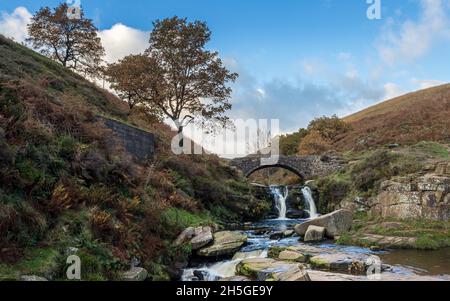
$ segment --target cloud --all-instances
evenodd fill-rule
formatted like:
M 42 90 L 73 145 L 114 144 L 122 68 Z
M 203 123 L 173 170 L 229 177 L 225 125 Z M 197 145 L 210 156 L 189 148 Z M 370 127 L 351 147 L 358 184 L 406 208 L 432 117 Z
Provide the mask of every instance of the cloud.
M 384 93 L 383 100 L 387 100 L 395 98 L 404 94 L 405 94 L 405 92 L 398 84 L 392 83 L 386 83 L 384 86 Z
M 30 12 L 26 8 L 21 6 L 22 7 L 17 7 L 10 15 L 8 12 L 2 11 L 0 14 L 0 33 L 8 37 L 13 39 L 18 42 L 24 42 L 28 35 L 27 32 L 27 24 L 29 23 L 32 16 Z
M 415 79 L 415 78 L 411 80 L 414 85 L 419 89 L 425 89 L 441 85 L 445 83 L 445 82 L 438 80 L 426 80 Z
M 103 30 L 99 32 L 99 35 L 102 40 L 102 43 L 106 51 L 106 56 L 105 58 L 107 62 L 114 62 L 130 54 L 138 54 L 143 52 L 148 46 L 149 32 L 143 31 L 129 27 L 123 24 L 119 23 L 114 25 L 109 29 Z
M 387 26 L 377 41 L 377 47 L 380 58 L 386 64 L 392 66 L 398 61 L 409 62 L 413 61 L 425 55 L 437 44 L 442 40 L 450 39 L 449 23 L 449 19 L 447 15 L 447 0 L 420 0 L 422 12 L 418 20 L 407 20 L 397 26 L 393 19 L 389 19 Z

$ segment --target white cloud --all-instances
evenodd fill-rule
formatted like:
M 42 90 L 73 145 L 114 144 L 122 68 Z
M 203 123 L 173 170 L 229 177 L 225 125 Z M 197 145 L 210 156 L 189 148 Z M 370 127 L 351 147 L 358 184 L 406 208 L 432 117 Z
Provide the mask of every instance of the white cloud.
M 437 44 L 442 40 L 450 39 L 449 20 L 447 13 L 447 9 L 444 4 L 448 4 L 448 0 L 421 0 L 422 13 L 417 21 L 408 20 L 404 22 L 397 27 L 393 21 L 388 22 L 387 26 L 377 42 L 379 45 L 377 46 L 380 57 L 385 64 L 392 65 L 399 61 L 404 61 L 409 62 L 419 58 L 425 55 Z
M 414 85 L 420 90 L 429 88 L 441 85 L 445 83 L 445 82 L 438 80 L 430 80 L 424 79 L 426 80 L 415 79 L 415 78 L 411 80 Z
M 110 29 L 103 30 L 99 32 L 99 36 L 101 37 L 103 45 L 106 51 L 106 56 L 105 58 L 107 62 L 114 62 L 130 54 L 138 54 L 143 52 L 148 46 L 149 32 L 143 31 L 129 27 L 120 23 L 113 25 Z
M 10 15 L 8 12 L 2 11 L 0 14 L 0 33 L 8 37 L 13 39 L 18 42 L 24 42 L 28 35 L 27 32 L 27 24 L 29 23 L 32 16 L 30 12 L 26 8 L 21 6 L 22 7 L 17 7 Z
M 386 83 L 384 86 L 384 93 L 383 100 L 387 100 L 395 98 L 404 94 L 405 92 L 400 86 L 394 83 Z

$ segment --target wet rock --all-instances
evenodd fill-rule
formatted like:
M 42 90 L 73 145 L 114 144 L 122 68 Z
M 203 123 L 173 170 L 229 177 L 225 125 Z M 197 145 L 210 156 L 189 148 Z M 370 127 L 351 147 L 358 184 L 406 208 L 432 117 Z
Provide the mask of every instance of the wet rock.
M 247 277 L 243 276 L 234 276 L 230 277 L 224 278 L 218 281 L 233 282 L 243 282 L 250 281 L 252 280 Z
M 206 272 L 199 270 L 195 270 L 194 272 L 193 270 L 193 275 L 200 281 L 204 281 L 207 277 L 207 276 Z
M 320 271 L 312 270 L 308 270 L 307 272 L 312 282 L 313 281 L 330 281 L 334 282 L 349 281 L 365 281 L 369 279 L 365 276 L 358 276 L 354 275 L 342 274 L 332 272 Z
M 122 278 L 123 281 L 143 281 L 147 279 L 148 273 L 144 268 L 138 267 L 134 267 L 130 269 L 130 270 L 123 273 Z
M 334 253 L 329 254 L 323 254 L 317 255 L 311 258 L 309 262 L 311 266 L 315 269 L 323 270 L 340 272 L 354 274 L 365 274 L 367 269 L 369 265 L 369 258 L 370 260 L 370 265 L 374 262 L 382 262 L 378 257 L 373 255 L 371 256 L 363 254 L 356 254 Z
M 347 210 L 342 209 L 326 215 L 321 216 L 317 218 L 295 226 L 295 232 L 299 235 L 304 237 L 309 226 L 313 225 L 326 228 L 326 236 L 332 238 L 340 235 L 346 232 L 351 229 L 352 223 L 352 213 Z
M 255 280 L 264 281 L 272 280 L 273 281 L 307 281 L 309 278 L 303 270 L 303 266 L 299 264 L 293 263 L 287 263 L 282 261 L 278 261 L 270 258 L 254 258 L 244 260 L 238 264 L 236 268 L 237 274 L 248 277 Z
M 378 247 L 384 249 L 414 249 L 418 238 L 414 237 L 405 237 L 389 236 L 370 234 L 365 234 L 354 238 L 355 241 L 360 241 L 373 246 L 371 247 Z
M 234 255 L 232 259 L 232 260 L 236 260 L 250 258 L 254 258 L 261 257 L 262 253 L 263 255 L 264 250 L 254 250 L 256 251 L 246 252 L 239 252 Z
M 20 278 L 21 281 L 34 282 L 38 282 L 49 281 L 46 278 L 34 275 L 22 275 Z
M 284 250 L 279 253 L 278 258 L 279 260 L 290 261 L 300 262 L 304 262 L 306 261 L 306 257 L 302 254 L 298 252 L 290 250 Z
M 237 251 L 246 243 L 247 239 L 247 235 L 237 231 L 221 231 L 223 232 L 218 232 L 213 235 L 214 239 L 213 245 L 203 248 L 198 251 L 198 255 L 206 257 L 214 257 L 226 255 L 231 255 Z
M 199 227 L 195 228 L 194 232 L 194 236 L 190 241 L 192 248 L 192 250 L 197 250 L 209 244 L 213 241 L 213 237 L 212 228 L 208 226 L 203 226 L 205 227 Z
M 291 209 L 292 210 L 288 210 L 286 214 L 286 217 L 292 219 L 299 219 L 308 217 L 308 215 L 305 211 L 301 210 L 297 210 Z
M 294 235 L 295 231 L 293 230 L 287 230 L 283 232 L 283 236 L 286 237 L 292 237 L 290 236 Z
M 312 225 L 310 225 L 307 230 L 305 234 L 304 241 L 307 242 L 318 242 L 323 240 L 325 236 L 326 229 L 324 227 L 320 227 Z
M 270 234 L 269 238 L 272 240 L 278 240 L 283 238 L 284 236 L 284 232 L 282 231 L 278 231 L 280 232 L 275 232 L 271 234 Z

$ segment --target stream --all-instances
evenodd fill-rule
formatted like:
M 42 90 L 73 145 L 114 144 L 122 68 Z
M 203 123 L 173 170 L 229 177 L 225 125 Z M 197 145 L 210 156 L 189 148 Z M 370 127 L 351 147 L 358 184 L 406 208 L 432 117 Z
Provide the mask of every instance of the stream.
M 270 190 L 275 200 L 275 206 L 279 214 L 278 219 L 269 219 L 253 223 L 248 228 L 242 230 L 248 237 L 247 243 L 231 259 L 215 262 L 204 261 L 197 259 L 193 260 L 188 268 L 183 270 L 181 281 L 215 281 L 236 275 L 236 266 L 243 260 L 253 258 L 267 258 L 269 247 L 278 246 L 283 247 L 305 245 L 296 235 L 280 239 L 271 239 L 271 234 L 292 229 L 296 225 L 319 216 L 310 188 L 305 186 L 301 190 L 305 203 L 305 210 L 311 218 L 303 219 L 290 219 L 286 217 L 287 207 L 286 201 L 289 192 L 288 187 L 278 186 L 271 186 Z M 333 250 L 350 254 L 359 254 L 376 255 L 380 257 L 382 262 L 390 266 L 390 273 L 396 281 L 395 275 L 401 276 L 432 276 L 444 280 L 450 280 L 450 248 L 434 251 L 403 250 L 381 251 L 373 251 L 369 249 L 355 246 L 336 245 L 332 240 L 314 244 L 315 247 L 322 248 L 327 251 Z

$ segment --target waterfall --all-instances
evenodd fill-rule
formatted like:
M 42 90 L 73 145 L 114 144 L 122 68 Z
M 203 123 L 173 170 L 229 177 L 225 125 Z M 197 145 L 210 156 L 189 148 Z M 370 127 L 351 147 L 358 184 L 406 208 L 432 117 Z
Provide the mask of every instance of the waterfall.
M 307 202 L 308 206 L 308 210 L 306 210 L 309 214 L 311 219 L 316 218 L 319 216 L 317 212 L 317 210 L 314 199 L 312 195 L 312 192 L 310 188 L 306 186 L 301 190 L 305 200 Z
M 270 189 L 272 194 L 275 198 L 275 203 L 276 207 L 279 213 L 279 218 L 277 219 L 283 220 L 287 219 L 286 216 L 287 210 L 286 201 L 289 192 L 287 187 L 282 188 L 278 186 L 271 186 Z M 284 191 L 281 190 L 284 188 Z

